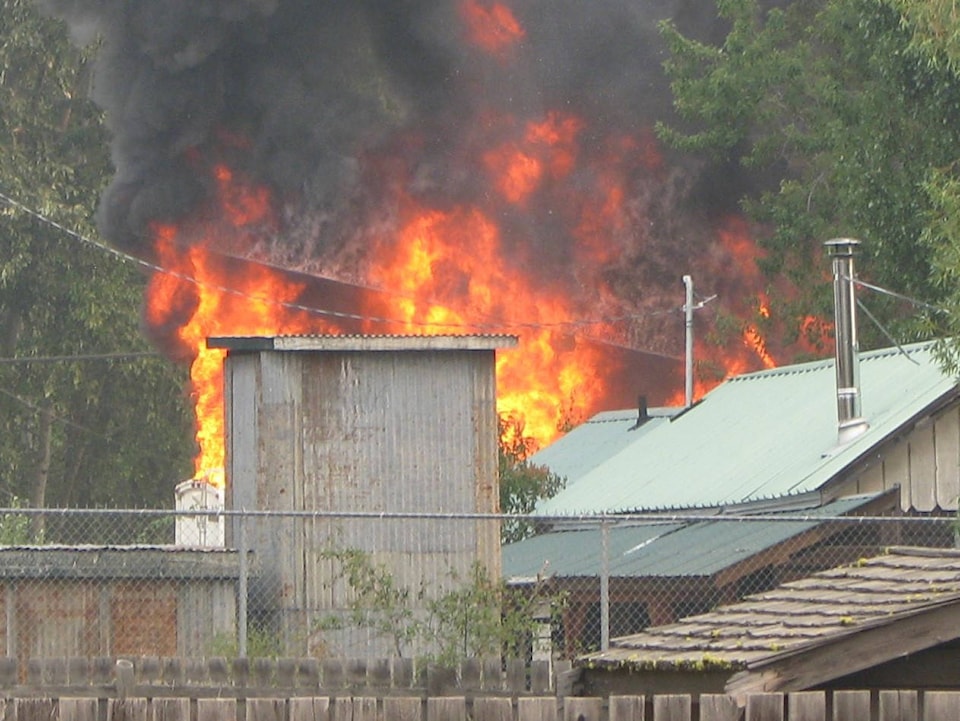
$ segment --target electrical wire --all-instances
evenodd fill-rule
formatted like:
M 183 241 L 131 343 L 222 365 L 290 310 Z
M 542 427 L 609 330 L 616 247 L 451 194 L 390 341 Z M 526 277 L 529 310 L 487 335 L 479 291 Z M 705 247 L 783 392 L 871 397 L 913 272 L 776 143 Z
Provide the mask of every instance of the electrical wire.
M 681 311 L 683 306 L 640 314 L 629 314 L 605 318 L 550 322 L 444 323 L 410 320 L 356 314 L 330 310 L 246 293 L 223 285 L 205 282 L 187 274 L 172 270 L 112 247 L 103 242 L 92 239 L 35 210 L 0 191 L 0 200 L 74 239 L 103 251 L 125 262 L 199 286 L 237 297 L 241 297 L 268 303 L 293 310 L 343 320 L 398 325 L 412 325 L 420 328 L 485 331 L 502 331 L 516 329 L 536 330 L 567 329 L 572 332 L 580 328 L 661 316 Z M 628 349 L 634 352 L 677 360 L 677 357 L 635 347 L 627 347 L 598 338 L 590 338 L 594 342 Z M 308 274 L 313 277 L 367 290 L 371 289 L 356 283 Z M 249 259 L 220 252 L 212 251 L 219 255 L 249 262 Z M 280 270 L 290 270 L 257 262 Z
M 95 430 L 78 423 L 68 418 L 51 413 L 51 419 L 90 434 L 101 438 L 109 442 L 113 442 L 113 439 Z M 50 408 L 44 408 L 14 393 L 3 388 L 0 388 L 0 394 L 4 395 L 13 400 L 38 413 L 44 412 L 48 412 Z
M 905 301 L 917 307 L 921 307 L 939 313 L 949 314 L 950 310 L 905 295 L 861 280 L 856 278 L 844 278 L 844 280 L 851 280 L 856 285 L 875 292 Z
M 0 365 L 40 364 L 66 362 L 83 362 L 109 360 L 134 360 L 163 358 L 162 354 L 152 351 L 137 351 L 133 352 L 121 352 L 90 354 L 44 356 L 0 357 Z

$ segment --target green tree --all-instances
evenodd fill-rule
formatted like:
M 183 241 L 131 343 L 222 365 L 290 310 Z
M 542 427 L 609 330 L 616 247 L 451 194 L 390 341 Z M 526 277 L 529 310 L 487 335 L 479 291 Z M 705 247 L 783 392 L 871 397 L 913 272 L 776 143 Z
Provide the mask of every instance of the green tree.
M 945 159 L 930 169 L 922 189 L 929 204 L 924 214 L 924 229 L 921 237 L 925 250 L 931 257 L 933 283 L 943 295 L 939 303 L 947 312 L 928 317 L 928 331 L 953 340 L 942 344 L 942 357 L 947 368 L 955 374 L 960 374 L 960 285 L 960 147 L 945 148 Z M 956 82 L 960 75 L 960 12 L 955 3 L 942 0 L 889 0 L 890 4 L 900 12 L 902 25 L 910 38 L 910 48 L 932 72 L 949 76 Z
M 947 283 L 937 277 L 939 239 L 922 242 L 936 213 L 936 196 L 927 191 L 932 172 L 953 165 L 960 142 L 960 80 L 947 66 L 927 62 L 917 51 L 899 10 L 884 0 L 799 0 L 765 10 L 756 0 L 717 0 L 718 13 L 730 24 L 726 37 L 717 45 L 684 36 L 669 22 L 662 27 L 671 53 L 666 68 L 671 81 L 679 122 L 659 127 L 662 137 L 678 149 L 703 155 L 749 176 L 761 190 L 743 194 L 743 209 L 766 230 L 761 240 L 768 253 L 760 263 L 767 274 L 788 276 L 803 291 L 796 299 L 776 298 L 779 317 L 800 319 L 812 312 L 829 318 L 831 301 L 823 262 L 814 262 L 825 239 L 847 235 L 864 240 L 860 274 L 878 284 L 925 301 L 941 303 L 950 293 Z M 943 319 L 918 320 L 917 313 L 888 298 L 872 295 L 866 301 L 871 311 L 900 339 L 944 331 Z M 864 345 L 880 342 L 880 335 L 865 328 Z
M 523 422 L 514 417 L 500 415 L 499 420 L 499 495 L 501 512 L 505 514 L 526 515 L 533 511 L 538 501 L 552 497 L 562 489 L 566 482 L 564 478 L 552 472 L 548 468 L 531 463 L 528 458 L 536 451 L 536 440 L 524 434 Z M 508 543 L 523 539 L 533 533 L 533 525 L 527 521 L 516 519 L 508 519 L 503 522 L 501 528 L 501 542 Z
M 151 506 L 171 504 L 173 483 L 189 472 L 192 446 L 183 370 L 152 354 L 138 326 L 144 278 L 137 268 L 6 201 L 0 201 L 0 503 L 20 496 L 35 506 Z M 85 54 L 70 45 L 63 24 L 41 15 L 28 0 L 0 0 L 0 193 L 87 237 L 97 237 L 89 219 L 110 171 L 105 128 L 99 112 L 87 98 L 91 79 Z
M 323 552 L 322 558 L 333 562 L 336 576 L 350 590 L 342 613 L 323 616 L 316 621 L 315 629 L 322 632 L 347 628 L 363 628 L 390 641 L 397 656 L 402 657 L 413 647 L 423 656 L 439 663 L 452 666 L 462 659 L 486 656 L 524 657 L 541 619 L 544 608 L 549 608 L 552 615 L 558 614 L 565 600 L 562 594 L 550 593 L 549 583 L 543 582 L 530 587 L 514 588 L 499 579 L 492 578 L 483 563 L 473 563 L 466 578 L 451 571 L 442 588 L 421 588 L 414 590 L 397 582 L 386 565 L 376 562 L 371 553 L 359 549 L 330 547 Z

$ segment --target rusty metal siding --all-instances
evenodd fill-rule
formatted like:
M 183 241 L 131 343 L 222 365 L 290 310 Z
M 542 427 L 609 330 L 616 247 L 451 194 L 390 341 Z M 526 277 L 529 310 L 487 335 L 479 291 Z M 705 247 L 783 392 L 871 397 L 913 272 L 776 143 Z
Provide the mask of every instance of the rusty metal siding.
M 0 550 L 0 580 L 3 602 L 2 641 L 6 655 L 20 658 L 22 673 L 31 658 L 60 658 L 126 655 L 209 655 L 216 637 L 236 637 L 236 586 L 238 571 L 236 554 L 228 551 L 201 551 L 174 549 L 170 547 L 48 547 L 5 547 Z
M 137 581 L 115 583 L 110 590 L 109 606 L 110 610 L 110 624 L 113 640 L 109 655 L 136 656 L 158 654 L 162 656 L 177 655 L 177 590 L 174 584 L 168 581 L 153 582 Z M 200 619 L 194 620 L 198 632 Z
M 231 506 L 257 509 L 458 513 L 497 512 L 498 504 L 494 351 L 437 348 L 413 350 L 352 351 L 348 350 L 230 352 L 226 365 L 228 448 L 228 501 Z M 485 563 L 494 579 L 500 574 L 499 527 L 495 521 L 451 520 L 442 522 L 409 520 L 403 523 L 338 520 L 257 527 L 248 539 L 271 576 L 263 581 L 277 601 L 286 639 L 305 638 L 309 614 L 344 607 L 348 592 L 336 578 L 334 565 L 320 557 L 329 546 L 361 549 L 388 567 L 398 585 L 425 590 L 427 599 L 452 584 L 451 575 L 465 577 L 475 562 Z M 359 638 L 345 650 L 365 654 L 383 652 Z

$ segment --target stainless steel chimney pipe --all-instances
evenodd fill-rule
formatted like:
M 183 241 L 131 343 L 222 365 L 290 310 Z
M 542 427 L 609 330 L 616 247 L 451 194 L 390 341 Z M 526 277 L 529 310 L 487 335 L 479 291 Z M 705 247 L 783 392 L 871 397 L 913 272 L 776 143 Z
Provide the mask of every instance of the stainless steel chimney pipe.
M 834 283 L 834 307 L 835 329 L 837 413 L 838 419 L 838 442 L 843 444 L 862 434 L 869 426 L 862 416 L 859 365 L 859 351 L 856 320 L 856 305 L 853 260 L 861 241 L 848 238 L 837 238 L 826 241 L 825 245 L 832 260 Z

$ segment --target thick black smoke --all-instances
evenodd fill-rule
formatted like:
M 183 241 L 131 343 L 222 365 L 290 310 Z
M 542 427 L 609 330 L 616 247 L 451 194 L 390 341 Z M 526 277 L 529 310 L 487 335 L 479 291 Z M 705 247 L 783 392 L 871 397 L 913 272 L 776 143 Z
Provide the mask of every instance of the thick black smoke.
M 437 187 L 460 189 L 464 180 L 448 162 L 463 140 L 459 135 L 475 114 L 494 111 L 524 118 L 549 109 L 573 110 L 588 117 L 591 133 L 598 135 L 616 127 L 628 132 L 664 114 L 670 105 L 661 71 L 663 53 L 655 23 L 667 16 L 691 17 L 690 3 L 677 0 L 520 0 L 509 3 L 526 34 L 509 63 L 491 57 L 465 41 L 459 0 L 44 0 L 45 7 L 68 20 L 79 39 L 103 39 L 96 69 L 95 99 L 105 110 L 113 136 L 113 155 L 117 173 L 100 209 L 104 233 L 115 242 L 130 246 L 142 241 L 147 220 L 177 217 L 190 209 L 204 192 L 204 184 L 186 158 L 189 148 L 213 155 L 225 131 L 244 133 L 254 151 L 245 160 L 254 176 L 284 193 L 301 193 L 317 207 L 336 212 L 356 192 L 365 157 L 405 129 L 423 131 L 423 141 L 416 176 Z M 709 3 L 695 3 L 706 20 L 713 14 Z
M 109 122 L 116 173 L 97 210 L 101 232 L 114 244 L 148 255 L 151 222 L 179 219 L 200 208 L 213 190 L 205 165 L 222 159 L 273 189 L 285 225 L 257 251 L 272 262 L 305 270 L 349 266 L 345 258 L 362 258 L 365 236 L 390 228 L 400 196 L 440 208 L 467 201 L 495 217 L 519 258 L 536 258 L 540 268 L 595 306 L 597 282 L 629 309 L 680 298 L 679 275 L 691 271 L 711 235 L 696 193 L 698 173 L 668 158 L 665 167 L 622 164 L 630 190 L 620 217 L 609 229 L 599 228 L 614 250 L 597 274 L 586 278 L 575 265 L 578 223 L 561 201 L 597 186 L 601 157 L 612 154 L 611 138 L 648 136 L 653 121 L 670 117 L 670 96 L 661 66 L 665 56 L 656 23 L 671 16 L 687 31 L 703 36 L 713 32 L 714 4 L 700 0 L 503 0 L 524 29 L 524 37 L 502 54 L 486 52 L 467 38 L 463 10 L 467 2 L 490 10 L 491 0 L 39 0 L 48 11 L 66 19 L 78 41 L 100 41 L 93 91 Z M 566 187 L 517 208 L 495 197 L 479 163 L 483 148 L 551 111 L 577 114 L 585 123 L 576 143 L 585 167 L 564 180 Z

